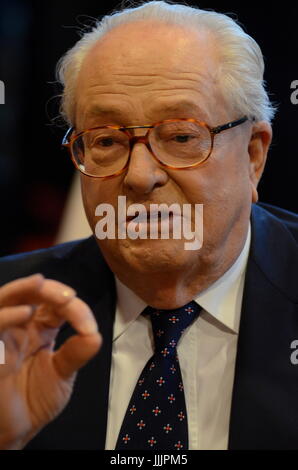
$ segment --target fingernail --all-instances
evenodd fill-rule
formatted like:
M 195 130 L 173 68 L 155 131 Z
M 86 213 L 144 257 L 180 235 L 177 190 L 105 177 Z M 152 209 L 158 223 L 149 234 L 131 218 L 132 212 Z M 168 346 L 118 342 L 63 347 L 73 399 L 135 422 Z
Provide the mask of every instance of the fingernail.
M 82 325 L 80 329 L 82 334 L 86 335 L 98 333 L 98 327 L 96 322 L 92 319 L 86 319 Z
M 76 292 L 71 287 L 67 286 L 61 285 L 61 283 L 57 281 L 49 279 L 45 279 L 45 281 L 40 292 L 41 295 L 46 299 L 48 299 L 53 302 L 59 304 L 57 305 L 62 305 L 67 304 L 70 300 L 76 296 Z
M 65 298 L 73 297 L 76 293 L 73 289 L 72 291 L 70 290 L 63 290 L 62 292 L 61 290 L 61 295 Z

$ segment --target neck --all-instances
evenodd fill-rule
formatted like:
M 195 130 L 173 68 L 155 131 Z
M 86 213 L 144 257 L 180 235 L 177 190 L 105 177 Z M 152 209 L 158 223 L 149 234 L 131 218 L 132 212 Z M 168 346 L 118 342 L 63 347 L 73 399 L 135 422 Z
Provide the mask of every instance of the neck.
M 200 257 L 197 263 L 191 263 L 183 269 L 161 269 L 149 272 L 145 271 L 141 272 L 130 269 L 113 270 L 120 281 L 133 291 L 139 297 L 147 304 L 160 309 L 171 309 L 180 307 L 186 304 L 224 275 L 227 270 L 234 264 L 240 255 L 244 247 L 248 235 L 246 231 L 243 235 L 240 242 L 231 250 L 231 246 L 229 242 L 216 253 L 212 252 L 212 255 Z M 229 247 L 229 256 L 225 256 L 227 247 Z

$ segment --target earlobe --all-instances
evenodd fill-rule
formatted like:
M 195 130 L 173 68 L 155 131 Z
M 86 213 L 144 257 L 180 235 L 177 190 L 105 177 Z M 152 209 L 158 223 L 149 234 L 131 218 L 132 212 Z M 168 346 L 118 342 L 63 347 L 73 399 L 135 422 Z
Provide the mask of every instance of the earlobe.
M 252 203 L 257 203 L 258 201 L 258 193 L 257 188 L 251 181 L 252 195 Z

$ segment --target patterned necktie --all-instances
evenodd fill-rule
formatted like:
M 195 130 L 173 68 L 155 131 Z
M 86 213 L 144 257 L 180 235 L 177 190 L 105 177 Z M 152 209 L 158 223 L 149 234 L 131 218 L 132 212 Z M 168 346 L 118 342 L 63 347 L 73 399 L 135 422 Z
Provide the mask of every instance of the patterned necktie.
M 123 421 L 116 446 L 116 450 L 141 450 L 145 449 L 154 450 L 188 450 L 188 430 L 186 408 L 182 379 L 177 352 L 177 345 L 183 332 L 193 321 L 200 314 L 201 307 L 193 301 L 183 307 L 173 310 L 156 310 L 149 306 L 142 313 L 151 317 L 155 347 L 155 352 L 145 366 L 140 376 L 133 393 Z

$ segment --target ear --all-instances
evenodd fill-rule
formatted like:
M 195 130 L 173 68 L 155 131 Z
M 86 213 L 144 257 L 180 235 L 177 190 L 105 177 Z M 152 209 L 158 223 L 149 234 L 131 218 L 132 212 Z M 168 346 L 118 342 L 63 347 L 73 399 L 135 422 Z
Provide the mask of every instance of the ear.
M 248 146 L 248 152 L 250 160 L 250 178 L 252 190 L 252 202 L 254 203 L 258 201 L 258 196 L 257 187 L 262 175 L 265 165 L 269 148 L 272 138 L 272 128 L 270 124 L 266 121 L 259 121 L 254 123 L 251 130 L 251 135 L 250 140 Z

